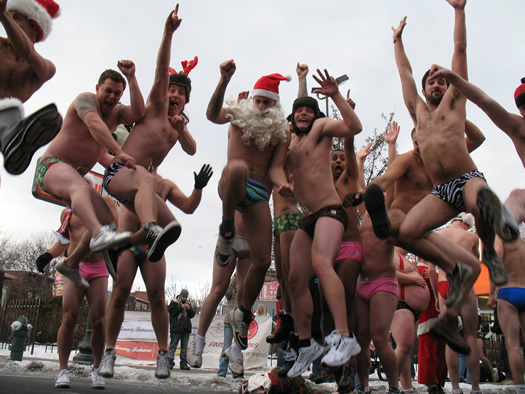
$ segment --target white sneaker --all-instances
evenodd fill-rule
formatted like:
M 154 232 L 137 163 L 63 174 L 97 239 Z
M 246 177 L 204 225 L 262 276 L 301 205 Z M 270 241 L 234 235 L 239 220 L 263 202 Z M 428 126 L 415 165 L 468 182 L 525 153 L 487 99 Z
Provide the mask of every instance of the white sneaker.
M 196 349 L 196 339 L 194 339 L 191 343 L 190 350 L 188 353 L 187 357 L 188 363 L 191 367 L 196 368 L 200 368 L 202 365 L 202 359 L 203 351 L 200 352 L 196 352 L 195 347 Z
M 248 332 L 250 324 L 246 323 L 244 320 L 244 314 L 239 308 L 234 309 L 226 316 L 227 322 L 232 326 L 235 341 L 241 350 L 246 350 L 248 346 Z
M 327 365 L 333 367 L 340 366 L 345 364 L 349 361 L 351 357 L 357 354 L 361 351 L 361 348 L 355 337 L 351 337 L 341 336 L 336 332 L 332 332 L 332 345 L 330 349 L 327 354 L 323 357 L 322 362 Z
M 233 347 L 229 346 L 222 354 L 222 356 L 229 361 L 229 368 L 232 372 L 233 373 L 237 375 L 243 375 L 244 373 L 243 362 L 243 358 L 237 359 L 232 356 L 231 348 Z M 242 357 L 242 353 L 241 351 L 241 355 Z
M 99 368 L 95 368 L 91 371 L 92 387 L 94 389 L 105 389 L 105 383 L 103 378 L 99 373 Z
M 310 346 L 306 347 L 300 347 L 298 355 L 296 360 L 294 364 L 290 369 L 287 374 L 288 378 L 293 378 L 298 376 L 305 372 L 312 362 L 322 355 L 324 348 L 316 342 L 312 337 L 310 340 Z
M 62 370 L 61 369 L 57 377 L 55 385 L 56 388 L 70 388 L 70 374 L 69 370 L 65 369 Z
M 104 225 L 96 236 L 92 237 L 90 241 L 90 253 L 99 252 L 109 248 L 114 247 L 123 246 L 130 243 L 131 239 L 131 232 L 127 231 L 123 232 L 117 232 L 113 230 L 110 225 Z
M 114 366 L 116 358 L 116 354 L 114 349 L 110 349 L 112 350 L 106 350 L 103 355 L 103 356 L 98 372 L 99 375 L 110 378 L 113 377 L 114 373 Z
M 59 257 L 52 260 L 52 262 L 56 263 L 55 267 L 57 271 L 59 271 L 63 276 L 67 278 L 77 287 L 83 290 L 87 290 L 89 288 L 89 284 L 81 275 L 78 269 L 68 268 L 65 264 L 66 257 Z

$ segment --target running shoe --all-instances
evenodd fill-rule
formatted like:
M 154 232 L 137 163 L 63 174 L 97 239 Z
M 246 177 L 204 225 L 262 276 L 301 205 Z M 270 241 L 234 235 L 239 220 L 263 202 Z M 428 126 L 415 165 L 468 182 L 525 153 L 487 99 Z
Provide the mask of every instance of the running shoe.
M 471 350 L 469 346 L 459 334 L 457 317 L 446 313 L 430 331 L 431 334 L 439 338 L 443 339 L 450 348 L 458 353 L 464 354 L 468 355 Z
M 157 361 L 155 376 L 156 378 L 163 379 L 168 378 L 170 375 L 169 358 L 169 352 L 167 351 L 160 351 L 158 352 Z
M 368 187 L 365 196 L 365 205 L 370 216 L 375 234 L 379 239 L 386 239 L 390 235 L 391 225 L 386 208 L 383 191 L 377 184 L 373 184 Z
M 331 340 L 332 344 L 330 350 L 325 355 L 322 360 L 322 363 L 333 367 L 337 366 L 341 366 L 345 364 L 349 361 L 351 357 L 358 354 L 361 350 L 361 348 L 355 337 L 340 336 L 335 330 L 331 335 L 333 336 Z
M 114 349 L 109 349 L 104 352 L 103 356 L 98 372 L 98 374 L 104 377 L 111 378 L 114 376 L 114 368 L 116 357 L 116 353 Z
M 58 112 L 55 104 L 49 104 L 26 118 L 19 120 L 20 113 L 18 108 L 8 108 L 0 112 L 0 120 L 3 124 L 0 127 L 2 131 L 1 143 L 1 148 L 4 158 L 4 167 L 9 174 L 18 175 L 24 172 L 30 164 L 33 154 L 41 147 L 47 144 L 57 135 L 61 128 L 63 120 L 61 115 Z M 14 124 L 9 123 L 14 120 Z
M 473 274 L 472 269 L 470 266 L 460 263 L 456 263 L 456 269 L 451 273 L 447 273 L 447 278 L 450 284 L 450 291 L 447 297 L 446 303 L 447 307 L 454 307 L 457 303 L 461 301 L 465 292 L 465 284 L 472 278 Z
M 91 371 L 92 387 L 94 389 L 105 389 L 105 382 L 103 378 L 99 373 L 99 368 L 95 368 Z
M 247 349 L 248 345 L 248 337 L 249 323 L 244 322 L 244 313 L 239 309 L 241 308 L 237 308 L 231 311 L 226 317 L 229 323 L 232 327 L 234 335 L 234 339 L 237 344 L 241 350 Z
M 70 374 L 69 370 L 65 369 L 62 370 L 61 369 L 56 379 L 55 386 L 57 388 L 70 388 Z
M 147 239 L 149 247 L 147 257 L 150 262 L 157 262 L 162 258 L 166 249 L 172 244 L 177 241 L 181 233 L 181 226 L 175 219 L 163 228 L 158 225 L 154 225 L 148 230 Z
M 244 373 L 242 352 L 240 352 L 241 354 L 241 358 L 239 359 L 235 358 L 232 354 L 232 347 L 230 346 L 222 353 L 222 357 L 223 357 L 229 361 L 228 366 L 232 373 L 232 374 L 237 375 L 243 375 Z
M 508 275 L 506 271 L 503 266 L 503 264 L 494 250 L 492 253 L 483 252 L 482 259 L 482 263 L 486 265 L 489 271 L 490 280 L 497 286 L 505 285 L 508 281 Z
M 219 235 L 217 241 L 215 251 L 215 259 L 218 264 L 222 267 L 226 267 L 230 263 L 232 255 L 233 245 L 235 239 L 235 235 L 236 231 L 235 226 L 234 227 L 230 237 L 225 237 L 219 230 Z
M 130 243 L 132 233 L 128 231 L 122 232 L 117 232 L 113 230 L 111 225 L 103 225 L 98 234 L 90 240 L 90 253 L 99 252 L 109 248 L 127 245 Z
M 65 263 L 66 259 L 64 256 L 53 259 L 52 262 L 56 263 L 56 270 L 60 272 L 63 276 L 67 278 L 77 287 L 81 289 L 86 290 L 89 288 L 89 284 L 81 275 L 78 269 L 74 269 L 66 267 Z
M 496 383 L 499 381 L 499 373 L 498 368 L 494 367 L 492 372 L 491 375 L 493 382 Z
M 364 387 L 361 385 L 359 385 L 355 391 L 355 393 L 360 394 L 364 394 L 371 393 L 371 391 L 369 387 Z
M 196 368 L 200 368 L 202 365 L 202 359 L 203 351 L 200 352 L 196 352 L 196 339 L 194 339 L 191 343 L 190 348 L 187 359 L 188 359 L 188 363 L 191 367 Z
M 277 375 L 279 378 L 283 378 L 287 377 L 287 373 L 293 366 L 297 358 L 297 354 L 299 350 L 299 341 L 298 336 L 294 333 L 290 333 L 288 340 L 287 347 L 287 351 L 282 350 L 284 349 L 279 349 L 279 352 L 283 352 L 285 362 L 283 366 L 277 371 Z
M 313 338 L 310 338 L 310 345 L 306 347 L 299 348 L 299 352 L 296 360 L 294 364 L 288 372 L 287 375 L 289 378 L 293 378 L 299 376 L 306 371 L 312 362 L 322 355 L 324 348 L 316 342 Z
M 516 240 L 520 234 L 518 225 L 513 215 L 501 202 L 494 192 L 486 186 L 478 192 L 477 201 L 477 205 L 483 218 L 487 224 L 493 227 L 494 231 L 503 241 L 508 242 Z

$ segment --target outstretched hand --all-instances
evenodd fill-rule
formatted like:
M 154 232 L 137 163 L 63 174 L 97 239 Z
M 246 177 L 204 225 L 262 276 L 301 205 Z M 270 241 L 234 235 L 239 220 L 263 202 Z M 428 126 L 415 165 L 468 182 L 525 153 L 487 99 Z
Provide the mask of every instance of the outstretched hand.
M 123 151 L 122 150 L 114 156 L 116 158 L 129 169 L 136 169 L 136 160 L 131 156 L 127 154 Z
M 366 158 L 371 152 L 370 149 L 372 145 L 372 142 L 369 143 L 369 144 L 364 147 L 361 148 L 357 154 L 356 158 L 357 156 L 358 161 L 363 162 Z
M 397 122 L 393 121 L 394 122 L 389 122 L 388 127 L 388 133 L 383 133 L 384 138 L 388 145 L 389 144 L 395 144 L 399 135 L 400 127 Z
M 315 89 L 312 93 L 319 93 L 324 95 L 328 97 L 332 97 L 334 95 L 339 91 L 337 82 L 334 77 L 329 75 L 328 71 L 324 68 L 324 76 L 320 69 L 316 69 L 319 76 L 313 75 L 314 80 L 321 85 L 321 89 Z
M 35 262 L 37 267 L 38 271 L 43 274 L 45 271 L 45 267 L 52 261 L 53 257 L 49 252 L 45 252 L 39 256 L 38 257 Z
M 166 21 L 165 25 L 165 29 L 166 33 L 171 34 L 172 34 L 177 30 L 180 25 L 182 21 L 182 19 L 178 17 L 178 14 L 179 4 L 177 4 L 174 11 L 171 12 Z
M 298 79 L 306 78 L 307 74 L 308 74 L 309 70 L 308 66 L 305 64 L 301 64 L 298 62 L 296 67 L 296 71 L 298 76 Z
M 134 62 L 130 60 L 119 60 L 117 64 L 118 68 L 127 79 L 135 75 L 135 71 L 136 71 Z
M 225 81 L 229 81 L 232 77 L 236 70 L 236 66 L 234 61 L 235 60 L 231 59 L 221 63 L 220 68 L 221 78 L 225 80 Z
M 393 41 L 394 43 L 399 40 L 401 40 L 401 35 L 402 37 L 403 30 L 406 24 L 406 21 L 407 17 L 405 16 L 401 21 L 398 27 L 396 28 L 392 27 L 393 33 Z
M 176 115 L 171 117 L 169 116 L 168 115 L 168 119 L 172 128 L 176 130 L 179 134 L 183 132 L 184 131 L 185 119 L 182 115 Z
M 204 164 L 198 174 L 194 172 L 195 183 L 194 188 L 197 189 L 201 190 L 205 187 L 207 186 L 208 182 L 213 174 L 213 172 L 212 167 L 208 164 Z

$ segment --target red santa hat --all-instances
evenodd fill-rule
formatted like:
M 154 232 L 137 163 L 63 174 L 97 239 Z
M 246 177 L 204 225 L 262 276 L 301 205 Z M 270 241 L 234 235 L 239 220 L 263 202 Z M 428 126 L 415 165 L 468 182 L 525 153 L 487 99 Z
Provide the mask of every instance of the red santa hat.
M 516 104 L 518 108 L 525 104 L 525 78 L 522 78 L 521 81 L 522 84 L 515 90 L 515 92 L 514 96 Z
M 277 102 L 279 101 L 279 87 L 280 81 L 291 81 L 291 76 L 283 76 L 280 74 L 275 73 L 268 75 L 262 77 L 255 83 L 253 91 L 251 96 L 261 96 L 269 98 Z
M 58 4 L 53 0 L 9 0 L 7 3 L 7 11 L 16 11 L 24 15 L 33 22 L 39 31 L 37 41 L 43 41 L 48 37 L 51 31 L 52 23 L 52 19 L 60 15 L 60 9 Z

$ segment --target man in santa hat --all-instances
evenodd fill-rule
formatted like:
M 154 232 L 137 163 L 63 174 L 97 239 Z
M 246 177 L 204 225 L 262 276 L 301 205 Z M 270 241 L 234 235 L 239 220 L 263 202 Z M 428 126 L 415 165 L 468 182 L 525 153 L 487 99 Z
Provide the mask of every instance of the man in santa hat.
M 37 149 L 51 141 L 61 128 L 62 119 L 55 105 L 51 104 L 41 109 L 25 119 L 22 103 L 26 101 L 47 81 L 52 78 L 56 70 L 54 64 L 49 60 L 42 57 L 34 48 L 34 44 L 47 38 L 51 30 L 52 19 L 59 15 L 59 6 L 52 0 L 1 0 L 0 5 L 0 20 L 7 34 L 7 38 L 0 37 L 0 109 L 0 146 L 4 159 L 4 166 L 7 171 L 14 175 L 20 174 L 26 170 L 30 163 L 32 156 Z
M 242 351 L 248 347 L 248 329 L 253 317 L 251 309 L 264 283 L 265 275 L 271 261 L 272 221 L 269 206 L 269 194 L 274 185 L 282 195 L 292 195 L 292 187 L 288 183 L 284 165 L 290 138 L 290 131 L 279 98 L 279 82 L 288 78 L 278 74 L 265 75 L 257 81 L 252 92 L 252 98 L 238 102 L 234 99 L 227 101 L 229 107 L 223 107 L 225 91 L 236 69 L 235 61 L 227 60 L 220 65 L 220 80 L 208 105 L 207 118 L 214 123 L 221 124 L 230 123 L 227 159 L 227 164 L 223 170 L 219 184 L 219 194 L 222 200 L 222 222 L 219 228 L 219 235 L 215 251 L 215 262 L 223 267 L 231 263 L 232 257 L 232 248 L 235 235 L 234 214 L 237 209 L 242 213 L 246 239 L 252 256 L 252 261 L 244 283 L 244 291 L 238 302 L 239 307 L 226 316 L 234 331 L 234 344 L 223 353 L 232 363 L 242 362 Z

